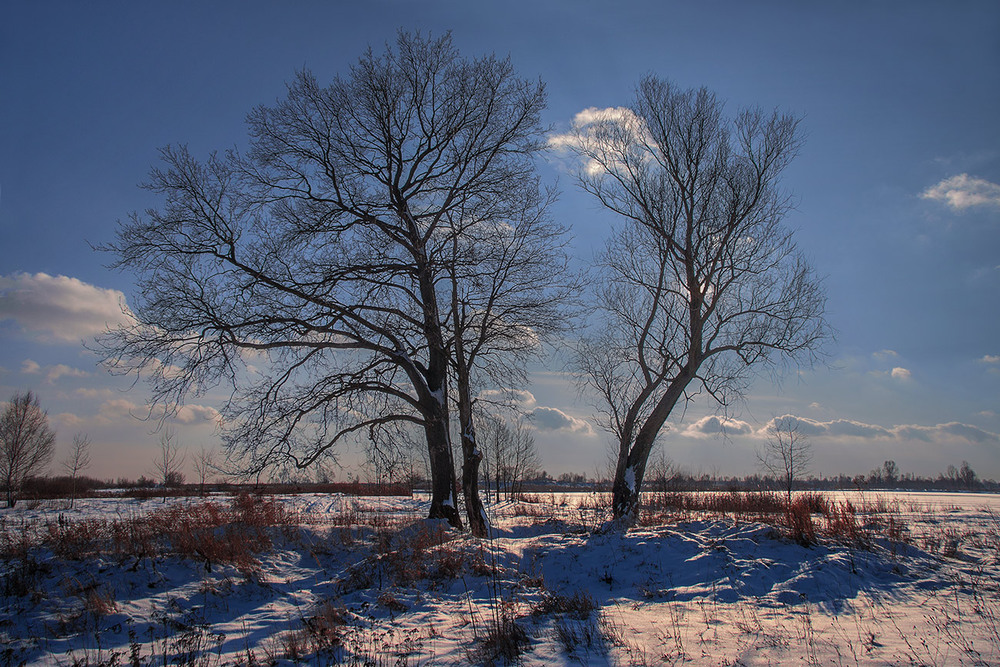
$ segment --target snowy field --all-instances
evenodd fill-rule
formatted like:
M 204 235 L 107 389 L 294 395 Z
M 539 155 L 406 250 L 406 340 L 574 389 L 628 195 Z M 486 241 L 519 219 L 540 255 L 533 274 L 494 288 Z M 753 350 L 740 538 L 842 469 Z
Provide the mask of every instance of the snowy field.
M 624 534 L 598 531 L 606 519 L 596 498 L 587 494 L 536 494 L 531 501 L 491 505 L 495 537 L 482 541 L 425 520 L 426 499 L 303 495 L 268 498 L 83 499 L 71 510 L 60 500 L 0 510 L 0 542 L 3 552 L 0 617 L 0 665 L 443 665 L 520 663 L 530 665 L 1000 665 L 1000 496 L 979 494 L 869 493 L 828 495 L 831 503 L 858 509 L 851 540 L 842 532 L 820 530 L 811 545 L 790 540 L 788 530 L 736 515 L 700 511 L 664 512 Z

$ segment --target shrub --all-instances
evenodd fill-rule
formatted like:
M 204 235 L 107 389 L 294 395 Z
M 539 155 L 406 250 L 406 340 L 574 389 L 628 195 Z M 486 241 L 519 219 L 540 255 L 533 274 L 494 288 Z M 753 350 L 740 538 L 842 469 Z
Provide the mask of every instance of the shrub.
M 554 614 L 564 614 L 582 620 L 587 618 L 598 607 L 592 597 L 582 591 L 578 591 L 571 596 L 567 596 L 559 594 L 547 594 L 532 607 L 531 615 L 540 616 Z
M 786 513 L 788 528 L 793 539 L 801 544 L 811 544 L 816 541 L 816 537 L 812 517 L 813 512 L 812 507 L 808 499 L 803 497 L 796 497 L 789 506 Z

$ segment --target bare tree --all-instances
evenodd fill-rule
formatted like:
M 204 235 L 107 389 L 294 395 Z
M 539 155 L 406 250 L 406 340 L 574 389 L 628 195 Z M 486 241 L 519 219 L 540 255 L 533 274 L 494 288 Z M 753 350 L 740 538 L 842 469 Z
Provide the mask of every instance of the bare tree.
M 195 455 L 193 463 L 193 468 L 199 484 L 200 495 L 204 496 L 207 482 L 209 477 L 217 468 L 214 452 L 202 446 L 199 452 Z
M 682 90 L 651 75 L 640 82 L 633 107 L 598 115 L 593 123 L 579 126 L 570 144 L 585 161 L 579 172 L 580 185 L 625 222 L 612 236 L 602 257 L 597 300 L 604 316 L 600 331 L 581 342 L 577 356 L 583 382 L 596 393 L 602 424 L 616 439 L 613 513 L 620 526 L 634 521 L 648 459 L 659 432 L 678 404 L 703 391 L 724 407 L 741 397 L 755 368 L 812 359 L 829 332 L 823 318 L 825 299 L 820 283 L 781 223 L 790 203 L 778 186 L 778 177 L 799 150 L 798 120 L 790 116 L 753 109 L 740 110 L 732 120 L 723 116 L 723 103 L 707 90 Z
M 512 499 L 521 491 L 525 477 L 531 471 L 538 468 L 538 456 L 534 438 L 523 416 L 517 418 L 513 424 L 495 414 L 484 413 L 478 418 L 483 426 L 480 445 L 484 447 L 484 457 L 487 462 L 487 475 L 492 474 L 495 497 L 497 501 L 505 494 L 508 499 Z
M 968 462 L 963 460 L 961 466 L 958 477 L 966 488 L 970 490 L 974 489 L 978 485 L 977 474 Z
M 886 460 L 883 464 L 883 477 L 887 485 L 894 486 L 899 478 L 899 470 L 895 460 Z
M 148 373 L 156 400 L 174 411 L 186 396 L 225 381 L 234 389 L 224 410 L 226 451 L 246 472 L 260 471 L 281 462 L 303 468 L 335 452 L 339 443 L 407 423 L 423 430 L 431 469 L 431 515 L 461 527 L 449 425 L 448 264 L 453 245 L 452 219 L 462 210 L 481 211 L 502 203 L 512 183 L 534 169 L 532 157 L 543 145 L 539 116 L 546 100 L 542 84 L 517 78 L 509 61 L 490 57 L 473 60 L 460 58 L 449 36 L 433 39 L 400 33 L 395 49 L 376 56 L 370 49 L 348 73 L 322 88 L 308 71 L 295 77 L 284 100 L 249 113 L 250 149 L 199 163 L 184 149 L 164 149 L 165 169 L 153 171 L 150 189 L 166 198 L 164 208 L 133 216 L 108 248 L 118 256 L 117 265 L 142 275 L 134 311 L 137 321 L 102 338 L 109 365 Z M 263 355 L 257 382 L 243 372 L 242 354 Z
M 476 439 L 476 386 L 498 386 L 507 389 L 526 383 L 525 365 L 530 357 L 539 353 L 544 343 L 569 329 L 573 319 L 573 302 L 579 290 L 578 277 L 571 272 L 565 246 L 565 228 L 550 222 L 546 210 L 554 195 L 540 192 L 536 176 L 527 171 L 518 178 L 512 177 L 505 195 L 482 210 L 462 209 L 452 216 L 451 299 L 450 328 L 453 372 L 462 454 L 462 485 L 469 527 L 475 536 L 487 536 L 488 524 L 478 487 L 483 451 Z
M 661 494 L 665 494 L 673 488 L 676 484 L 680 471 L 676 465 L 666 454 L 661 447 L 656 457 L 652 459 L 651 463 L 648 467 L 647 479 L 652 483 L 653 490 Z
M 74 504 L 76 496 L 76 486 L 78 477 L 80 472 L 88 468 L 91 464 L 90 453 L 89 453 L 91 441 L 86 434 L 75 434 L 73 440 L 73 448 L 69 457 L 61 462 L 62 467 L 71 478 L 71 482 L 72 486 L 70 507 L 72 508 Z
M 537 474 L 539 463 L 537 448 L 532 429 L 529 429 L 524 419 L 522 418 L 517 420 L 511 429 L 511 440 L 506 469 L 511 499 L 522 493 L 525 480 L 532 474 Z
M 181 471 L 185 457 L 184 453 L 180 451 L 175 441 L 175 433 L 167 427 L 160 435 L 159 442 L 159 455 L 153 462 L 154 469 L 157 477 L 164 488 L 178 486 L 183 483 L 183 475 Z
M 768 475 L 780 481 L 786 493 L 787 503 L 791 505 L 794 481 L 808 473 L 812 460 L 812 448 L 807 436 L 799 428 L 799 422 L 794 417 L 786 416 L 772 420 L 767 432 L 767 438 L 763 446 L 757 450 L 757 456 L 760 467 Z
M 0 415 L 0 478 L 4 485 L 8 507 L 14 507 L 19 493 L 25 480 L 44 471 L 50 462 L 54 452 L 55 432 L 49 427 L 47 413 L 41 409 L 37 396 L 29 390 L 23 393 L 18 392 L 14 394 Z

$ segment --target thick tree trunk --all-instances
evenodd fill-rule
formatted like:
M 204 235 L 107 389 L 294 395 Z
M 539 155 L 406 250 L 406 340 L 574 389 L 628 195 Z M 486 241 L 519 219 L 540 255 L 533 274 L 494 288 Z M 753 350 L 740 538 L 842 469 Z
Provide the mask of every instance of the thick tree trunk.
M 400 216 L 407 224 L 412 237 L 414 262 L 418 266 L 417 279 L 423 310 L 424 336 L 427 342 L 428 358 L 424 379 L 427 395 L 421 397 L 431 473 L 431 503 L 428 519 L 444 518 L 456 529 L 463 528 L 457 501 L 454 459 L 451 442 L 448 391 L 449 354 L 442 330 L 435 280 L 435 275 L 423 244 L 421 230 L 400 197 Z
M 613 499 L 613 520 L 624 529 L 635 525 L 638 518 L 640 495 L 643 474 L 645 465 L 638 466 L 636 461 L 627 462 L 622 475 L 616 475 L 612 489 Z
M 455 471 L 449 432 L 448 416 L 447 409 L 443 406 L 428 417 L 425 429 L 428 447 L 431 477 L 431 502 L 428 518 L 434 519 L 445 518 L 451 526 L 457 529 L 463 528 L 455 493 L 456 487 Z
M 624 529 L 633 526 L 638 519 L 639 504 L 642 485 L 647 465 L 656 437 L 689 383 L 693 373 L 686 373 L 675 379 L 636 433 L 635 441 L 629 449 L 626 456 L 620 455 L 612 491 L 612 506 L 614 523 Z

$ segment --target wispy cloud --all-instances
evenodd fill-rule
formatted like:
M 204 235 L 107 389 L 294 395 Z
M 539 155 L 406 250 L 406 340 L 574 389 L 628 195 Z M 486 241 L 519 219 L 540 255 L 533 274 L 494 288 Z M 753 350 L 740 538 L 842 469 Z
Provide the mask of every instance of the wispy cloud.
M 901 367 L 895 367 L 891 370 L 890 374 L 892 378 L 902 381 L 907 381 L 911 379 L 911 373 L 908 369 Z
M 87 377 L 91 375 L 88 372 L 62 364 L 48 365 L 43 367 L 32 359 L 28 359 L 22 362 L 21 373 L 28 375 L 43 375 L 46 383 L 52 384 L 62 377 Z
M 0 277 L 0 320 L 12 320 L 23 330 L 37 335 L 35 339 L 42 342 L 77 343 L 82 340 L 91 338 L 105 331 L 108 326 L 127 321 L 127 316 L 123 314 L 124 295 L 118 290 L 100 288 L 68 276 L 53 276 L 43 273 L 18 273 Z
M 1000 207 L 1000 185 L 980 178 L 973 177 L 963 173 L 944 180 L 924 191 L 921 196 L 926 199 L 941 201 L 956 210 L 964 210 L 971 207 L 980 206 L 989 206 Z

